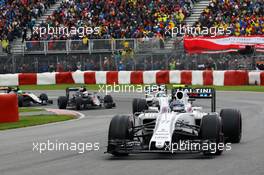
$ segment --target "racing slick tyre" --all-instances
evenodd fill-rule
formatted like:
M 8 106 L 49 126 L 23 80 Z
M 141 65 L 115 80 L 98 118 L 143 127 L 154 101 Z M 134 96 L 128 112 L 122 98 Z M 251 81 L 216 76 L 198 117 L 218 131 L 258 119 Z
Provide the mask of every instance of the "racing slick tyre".
M 148 109 L 148 105 L 146 100 L 145 99 L 141 99 L 135 98 L 134 100 L 133 98 L 132 108 L 133 114 L 138 113 L 136 112 L 141 112 Z
M 242 119 L 240 111 L 235 109 L 222 109 L 220 112 L 220 117 L 221 115 L 223 125 L 223 129 L 224 137 L 226 137 L 226 142 L 237 143 L 239 143 L 241 139 L 242 133 Z
M 76 110 L 81 110 L 82 109 L 83 101 L 82 97 L 77 97 L 76 100 Z
M 23 96 L 18 96 L 18 105 L 19 107 L 23 107 L 24 105 L 24 100 Z
M 115 143 L 115 141 L 124 142 L 124 141 L 133 140 L 133 121 L 130 116 L 121 115 L 117 115 L 113 117 L 110 123 L 108 135 L 108 143 L 107 152 L 108 152 L 115 156 L 125 156 L 129 154 L 127 153 L 120 153 L 118 149 L 118 143 Z
M 28 96 L 19 95 L 18 98 L 18 103 L 19 107 L 29 107 L 31 104 L 31 98 Z
M 104 105 L 106 109 L 109 109 L 115 106 L 113 104 L 113 99 L 111 95 L 106 95 L 104 98 Z
M 43 93 L 41 94 L 40 94 L 39 98 L 43 104 L 43 102 L 48 102 L 48 98 L 47 94 Z
M 66 96 L 60 96 L 58 99 L 58 105 L 59 109 L 66 109 L 68 100 Z
M 222 148 L 224 144 L 224 139 L 222 131 L 222 125 L 221 118 L 216 115 L 207 115 L 202 118 L 202 119 L 200 127 L 200 136 L 203 141 L 208 140 L 209 142 L 206 148 L 208 148 L 208 150 L 203 150 L 204 155 L 221 155 L 223 150 L 224 149 L 219 149 L 220 145 L 220 143 Z

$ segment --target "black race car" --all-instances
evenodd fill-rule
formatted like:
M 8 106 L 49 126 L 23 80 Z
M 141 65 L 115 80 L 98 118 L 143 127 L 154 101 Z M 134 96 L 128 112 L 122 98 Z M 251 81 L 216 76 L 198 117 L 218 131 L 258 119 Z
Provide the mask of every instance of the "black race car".
M 79 88 L 67 88 L 66 91 L 66 95 L 64 96 L 60 96 L 58 99 L 58 108 L 61 109 L 66 109 L 67 107 L 71 107 L 76 109 L 77 110 L 92 108 L 97 107 L 104 107 L 108 109 L 116 106 L 111 95 L 107 95 L 103 97 L 98 95 L 97 93 L 91 93 L 87 91 L 85 87 L 81 87 Z

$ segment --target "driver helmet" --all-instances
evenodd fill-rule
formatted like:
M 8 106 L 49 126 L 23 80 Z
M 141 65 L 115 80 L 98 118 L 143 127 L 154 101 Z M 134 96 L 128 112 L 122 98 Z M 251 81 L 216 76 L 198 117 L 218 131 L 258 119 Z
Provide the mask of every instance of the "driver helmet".
M 81 92 L 86 92 L 86 88 L 84 87 L 82 87 L 78 90 Z
M 88 97 L 89 93 L 86 91 L 84 91 L 83 94 L 84 97 Z

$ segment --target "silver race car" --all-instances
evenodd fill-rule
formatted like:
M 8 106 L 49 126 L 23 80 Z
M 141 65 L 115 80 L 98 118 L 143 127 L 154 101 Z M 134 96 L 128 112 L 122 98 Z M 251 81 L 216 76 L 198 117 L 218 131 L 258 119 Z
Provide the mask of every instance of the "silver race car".
M 240 111 L 235 109 L 222 109 L 220 113 L 216 112 L 215 90 L 211 88 L 195 88 L 197 89 L 179 87 L 172 89 L 171 99 L 169 103 L 165 100 L 161 100 L 160 111 L 149 109 L 145 99 L 137 99 L 136 112 L 132 116 L 126 115 L 115 115 L 112 119 L 109 127 L 107 153 L 115 155 L 127 155 L 131 153 L 151 153 L 155 152 L 166 153 L 177 153 L 182 152 L 199 153 L 203 153 L 206 155 L 220 155 L 227 146 L 227 144 L 240 142 L 242 130 L 242 120 Z M 211 99 L 211 112 L 204 112 L 202 107 L 197 107 L 193 106 L 194 99 Z M 133 109 L 135 106 L 133 102 Z
M 31 92 L 25 92 L 19 89 L 21 88 L 17 87 L 0 87 L 0 91 L 4 92 L 5 93 L 12 93 L 17 94 L 18 100 L 18 106 L 21 107 L 28 107 L 34 105 L 44 105 L 53 104 L 53 101 L 49 99 L 47 94 L 43 93 L 42 92 L 39 96 Z

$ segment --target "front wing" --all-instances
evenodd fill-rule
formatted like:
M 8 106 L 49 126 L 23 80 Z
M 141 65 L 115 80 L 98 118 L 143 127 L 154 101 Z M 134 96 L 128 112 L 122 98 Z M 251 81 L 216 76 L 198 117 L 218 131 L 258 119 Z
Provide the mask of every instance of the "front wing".
M 114 153 L 129 154 L 148 153 L 168 153 L 173 154 L 196 153 L 200 153 L 206 151 L 200 148 L 201 149 L 199 149 L 191 147 L 188 149 L 177 149 L 173 148 L 173 145 L 168 146 L 168 145 L 161 149 L 153 148 L 149 149 L 149 147 L 147 146 L 143 146 L 139 141 L 119 140 L 109 140 L 107 149 L 106 153 Z M 189 144 L 191 145 L 195 145 L 199 144 L 201 145 L 207 143 L 205 144 L 209 144 L 211 142 L 208 140 L 188 140 Z

